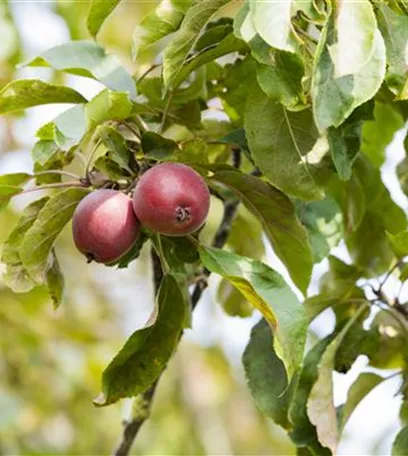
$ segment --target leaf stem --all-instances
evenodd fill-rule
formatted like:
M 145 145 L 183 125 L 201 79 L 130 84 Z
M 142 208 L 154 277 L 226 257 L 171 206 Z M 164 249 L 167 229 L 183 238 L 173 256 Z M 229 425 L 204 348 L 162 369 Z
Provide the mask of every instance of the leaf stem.
M 166 103 L 163 113 L 162 121 L 159 132 L 161 135 L 164 131 L 166 122 L 171 106 L 174 94 L 173 90 L 172 92 L 171 90 L 168 94 L 167 102 Z
M 73 178 L 79 181 L 81 178 L 81 177 L 73 173 L 62 170 L 45 170 L 47 171 L 43 171 L 37 172 L 33 174 L 33 178 L 46 175 L 53 174 L 69 177 Z
M 24 194 L 42 190 L 46 190 L 51 189 L 60 188 L 81 187 L 86 188 L 89 186 L 82 182 L 75 181 L 71 181 L 69 182 L 55 183 L 51 184 L 47 184 L 32 188 L 22 190 L 21 192 L 13 196 L 18 196 Z
M 87 161 L 85 169 L 85 175 L 88 180 L 90 179 L 90 170 L 93 158 L 99 146 L 101 145 L 102 141 L 101 139 L 98 139 L 91 152 L 87 160 Z

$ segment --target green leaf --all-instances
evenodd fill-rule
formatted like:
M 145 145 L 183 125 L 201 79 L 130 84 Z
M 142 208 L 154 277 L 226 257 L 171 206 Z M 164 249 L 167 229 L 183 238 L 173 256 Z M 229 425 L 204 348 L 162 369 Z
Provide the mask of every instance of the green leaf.
M 258 178 L 233 171 L 217 171 L 212 179 L 227 186 L 243 201 L 245 205 L 259 220 L 262 224 L 266 234 L 271 243 L 275 253 L 280 258 L 287 268 L 292 279 L 298 288 L 305 294 L 310 280 L 312 265 L 312 256 L 307 234 L 297 218 L 293 204 L 286 195 Z
M 305 71 L 303 63 L 301 59 L 298 55 L 283 51 L 268 49 L 268 56 L 270 60 L 270 64 L 259 64 L 257 70 L 257 80 L 262 90 L 267 94 L 270 99 L 280 103 L 289 110 L 297 110 L 306 106 L 306 100 L 303 92 L 302 81 Z M 254 44 L 250 43 L 253 50 Z
M 387 236 L 390 242 L 393 251 L 398 258 L 402 258 L 408 255 L 408 231 L 406 230 L 395 234 L 387 233 Z
M 405 361 L 407 346 L 406 330 L 398 319 L 398 313 L 396 314 L 392 310 L 389 312 L 382 310 L 376 314 L 376 315 L 371 325 L 372 337 L 377 339 L 378 344 L 377 349 L 370 354 L 370 366 L 382 369 L 400 369 L 405 367 Z
M 102 387 L 103 393 L 94 401 L 96 405 L 103 406 L 111 404 L 122 398 L 136 396 L 144 392 L 158 377 L 168 362 L 176 348 L 183 328 L 185 307 L 182 294 L 176 280 L 170 274 L 164 277 L 157 296 L 157 309 L 154 313 L 154 321 L 150 321 L 147 326 L 133 333 L 124 346 L 105 370 L 102 377 Z
M 340 432 L 342 432 L 348 420 L 359 404 L 370 392 L 384 380 L 384 378 L 374 373 L 368 372 L 370 373 L 361 373 L 357 378 L 351 387 L 348 393 L 346 402 L 340 409 Z
M 38 80 L 24 79 L 9 82 L 0 92 L 0 114 L 21 110 L 32 107 L 46 104 L 57 103 L 69 103 L 74 104 L 79 103 L 83 103 L 87 101 L 80 93 L 68 87 L 52 85 Z
M 131 153 L 126 144 L 125 138 L 122 135 L 118 130 L 108 125 L 100 125 L 96 131 L 96 137 L 99 138 L 108 150 L 108 156 L 119 165 L 122 169 L 126 170 L 131 174 L 132 172 L 130 168 Z
M 138 53 L 144 51 L 150 46 L 157 42 L 168 35 L 177 31 L 183 19 L 185 14 L 191 5 L 191 0 L 162 0 L 156 8 L 146 16 L 136 28 L 133 35 L 133 40 L 134 58 L 136 59 Z
M 282 105 L 267 98 L 262 90 L 258 88 L 253 91 L 248 99 L 245 112 L 245 127 L 248 143 L 255 162 L 271 183 L 286 193 L 296 196 L 302 199 L 321 199 L 324 194 L 316 181 L 318 176 L 319 160 L 316 166 L 311 152 L 318 138 L 318 134 L 315 128 L 312 113 L 308 110 L 297 112 L 289 112 Z
M 55 254 L 54 250 L 51 251 L 50 259 L 47 270 L 46 275 L 46 283 L 49 293 L 54 304 L 54 309 L 57 309 L 61 303 L 63 295 L 65 282 L 62 273 L 59 262 Z
M 299 219 L 302 224 L 306 228 L 313 255 L 313 262 L 317 263 L 323 260 L 328 254 L 331 248 L 336 246 L 343 236 L 342 221 L 340 209 L 336 202 L 331 197 L 327 197 L 323 200 L 314 202 L 297 202 L 296 211 Z
M 388 270 L 394 258 L 386 231 L 394 235 L 408 227 L 405 213 L 392 199 L 388 190 L 382 182 L 380 172 L 366 159 L 360 157 L 354 164 L 353 173 L 363 189 L 366 209 L 363 218 L 356 228 L 352 230 L 345 230 L 347 247 L 356 265 L 365 270 L 367 275 L 380 275 Z
M 50 197 L 44 197 L 29 204 L 24 210 L 15 228 L 11 232 L 3 245 L 1 261 L 7 265 L 20 263 L 19 247 L 24 238 L 26 232 L 30 229 L 37 217 L 39 212 L 48 200 Z
M 212 62 L 219 58 L 234 52 L 243 52 L 247 49 L 247 45 L 243 41 L 238 39 L 232 32 L 217 44 L 208 48 L 209 49 L 199 52 L 193 56 L 188 58 L 188 60 L 180 71 L 175 77 L 173 83 L 174 87 L 178 87 L 188 76 L 191 73 L 207 63 Z
M 359 70 L 345 76 L 335 77 L 335 66 L 330 53 L 331 47 L 336 44 L 335 14 L 333 11 L 321 34 L 317 52 L 312 86 L 313 111 L 316 124 L 320 132 L 332 126 L 337 127 L 352 113 L 354 109 L 373 97 L 380 87 L 385 75 L 385 48 L 384 41 L 379 31 L 375 31 L 374 50 L 366 63 L 361 66 Z
M 318 377 L 311 390 L 307 405 L 307 412 L 310 420 L 316 427 L 319 442 L 325 447 L 329 448 L 336 455 L 339 438 L 339 434 L 337 414 L 333 398 L 333 375 L 336 353 L 344 338 L 347 332 L 361 314 L 367 309 L 366 305 L 361 305 L 359 311 L 347 323 L 333 341 L 331 341 L 324 353 L 318 366 Z
M 131 115 L 133 106 L 128 97 L 128 94 L 123 92 L 114 92 L 107 89 L 99 93 L 85 105 L 85 115 L 87 120 L 88 128 L 92 128 L 108 120 L 123 120 Z
M 408 58 L 406 52 L 406 48 L 408 40 L 408 17 L 399 14 L 395 12 L 388 6 L 384 2 L 377 3 L 377 15 L 378 25 L 385 42 L 387 58 L 387 72 L 386 79 L 389 87 L 397 94 L 399 99 L 408 99 L 408 94 L 404 91 L 408 78 L 408 66 L 407 68 Z
M 90 8 L 87 19 L 87 28 L 92 37 L 96 37 L 101 27 L 106 19 L 116 7 L 119 4 L 120 0 L 92 0 Z
M 256 259 L 261 259 L 265 253 L 265 249 L 262 237 L 262 226 L 260 222 L 251 212 L 241 205 L 238 209 L 237 213 L 232 223 L 230 232 L 228 238 L 227 245 L 236 253 L 243 256 L 247 256 Z
M 23 191 L 21 185 L 29 181 L 32 177 L 31 175 L 24 173 L 17 173 L 11 174 L 0 175 L 0 211 L 4 210 L 7 206 L 13 196 L 17 195 Z
M 297 39 L 291 21 L 292 15 L 296 14 L 297 9 L 295 1 L 269 2 L 256 0 L 249 2 L 250 8 L 250 18 L 252 19 L 253 27 L 263 40 L 273 47 L 284 51 L 293 52 L 297 49 L 298 45 Z
M 16 226 L 11 232 L 3 245 L 1 261 L 6 264 L 6 272 L 4 278 L 6 285 L 10 287 L 14 292 L 26 292 L 32 289 L 35 285 L 21 261 L 19 250 L 21 244 L 27 232 L 33 225 L 40 211 L 49 199 L 49 197 L 44 197 L 28 205 L 24 210 Z
M 226 279 L 222 279 L 218 288 L 217 293 L 217 299 L 223 308 L 227 315 L 235 317 L 239 317 L 244 318 L 248 317 L 252 315 L 254 309 L 244 296 Z
M 86 131 L 86 121 L 84 111 L 84 105 L 81 104 L 67 110 L 60 114 L 51 122 L 44 125 L 36 132 L 36 136 L 41 140 L 51 140 L 57 143 L 58 146 L 65 147 L 79 141 L 82 138 Z
M 32 158 L 34 162 L 44 166 L 61 148 L 52 140 L 41 140 L 36 142 L 31 152 Z
M 56 238 L 65 226 L 70 220 L 77 205 L 83 197 L 87 195 L 87 190 L 78 188 L 70 188 L 56 194 L 49 199 L 39 213 L 34 223 L 27 232 L 20 246 L 19 251 L 20 257 L 23 264 L 32 278 L 38 283 L 43 283 L 48 269 L 49 255 Z
M 38 57 L 26 64 L 29 66 L 48 66 L 58 70 L 78 75 L 96 79 L 110 89 L 116 91 L 128 92 L 129 96 L 133 101 L 136 97 L 136 93 L 135 82 L 125 69 L 121 65 L 116 57 L 106 53 L 105 49 L 93 41 L 72 41 L 68 43 L 54 47 L 46 51 Z
M 307 402 L 312 388 L 318 377 L 318 365 L 326 349 L 332 338 L 333 337 L 329 336 L 319 342 L 307 353 L 294 390 L 292 399 L 289 408 L 289 419 L 293 426 L 290 432 L 290 437 L 298 447 L 310 447 L 317 451 L 313 451 L 312 454 L 317 454 L 323 456 L 331 454 L 327 448 L 323 448 L 318 442 L 316 430 L 313 424 L 311 423 L 307 414 Z
M 292 424 L 292 428 L 289 435 L 298 448 L 309 448 L 311 455 L 328 456 L 332 453 L 326 448 L 322 447 L 318 440 L 315 426 L 311 423 L 307 414 L 307 402 L 313 386 L 317 379 L 318 373 L 318 365 L 322 356 L 333 337 L 331 335 L 320 341 L 310 349 L 306 356 L 295 387 L 289 407 L 289 419 Z
M 138 239 L 134 244 L 130 250 L 115 263 L 112 263 L 108 266 L 115 266 L 119 269 L 127 268 L 129 264 L 133 261 L 138 258 L 144 245 L 150 237 L 146 233 L 142 232 Z
M 201 246 L 199 250 L 200 256 L 205 267 L 212 272 L 220 275 L 231 282 L 264 317 L 271 327 L 274 334 L 274 347 L 277 355 L 283 362 L 285 366 L 289 383 L 299 366 L 303 355 L 307 326 L 305 314 L 301 305 L 296 296 L 279 274 L 261 262 L 243 257 L 223 250 Z
M 341 180 L 350 180 L 352 173 L 352 166 L 356 157 L 359 152 L 362 138 L 362 121 L 358 121 L 354 122 L 349 122 L 347 121 L 337 128 L 331 127 L 328 130 L 328 139 L 331 155 L 337 172 Z
M 404 120 L 399 112 L 393 105 L 376 101 L 374 112 L 374 120 L 369 120 L 363 123 L 363 137 L 361 150 L 371 161 L 378 168 L 384 163 L 385 157 L 385 149 L 391 142 L 396 132 L 404 127 Z
M 202 30 L 214 14 L 231 0 L 195 0 L 192 5 L 188 10 L 182 22 L 180 27 L 166 48 L 164 53 L 163 68 L 163 76 L 165 89 L 174 89 L 174 82 L 185 63 L 189 54 L 194 48 Z
M 334 77 L 337 78 L 358 73 L 362 67 L 364 67 L 370 59 L 374 51 L 375 45 L 375 37 L 377 30 L 377 24 L 372 5 L 369 0 L 362 0 L 357 2 L 352 2 L 348 1 L 344 2 L 334 3 L 335 24 L 334 25 L 337 37 L 336 42 L 328 46 L 329 51 L 334 65 Z
M 397 435 L 393 443 L 392 450 L 392 456 L 406 456 L 408 453 L 408 426 L 404 427 L 404 429 L 403 427 Z
M 165 138 L 157 133 L 151 132 L 147 132 L 142 136 L 141 145 L 142 149 L 144 153 L 147 157 L 152 158 L 159 160 L 167 158 L 177 151 L 179 150 L 176 142 L 172 140 Z
M 259 409 L 276 423 L 285 428 L 289 428 L 288 413 L 289 398 L 287 377 L 284 365 L 275 352 L 273 337 L 271 329 L 266 320 L 262 319 L 259 323 L 254 326 L 251 332 L 250 340 L 244 352 L 242 359 L 249 388 Z
M 12 174 L 8 174 L 0 175 L 0 195 L 1 193 L 1 188 L 4 186 L 18 186 L 18 187 L 26 183 L 33 177 L 31 174 L 25 173 L 14 173 Z

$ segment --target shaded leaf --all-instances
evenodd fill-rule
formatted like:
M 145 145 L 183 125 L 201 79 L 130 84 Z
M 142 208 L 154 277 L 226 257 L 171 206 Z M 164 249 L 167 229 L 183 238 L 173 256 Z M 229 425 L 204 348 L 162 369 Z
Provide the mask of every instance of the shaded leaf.
M 180 27 L 166 48 L 164 53 L 163 68 L 163 76 L 165 88 L 170 89 L 174 88 L 174 82 L 186 61 L 187 57 L 194 47 L 199 37 L 202 30 L 214 14 L 231 0 L 196 0 L 188 10 L 182 22 Z
M 258 178 L 233 171 L 219 171 L 214 174 L 213 179 L 227 186 L 242 200 L 247 208 L 260 220 L 276 254 L 286 266 L 293 281 L 300 290 L 305 293 L 310 280 L 312 265 L 312 256 L 307 234 L 297 218 L 294 207 L 286 195 Z
M 376 167 L 380 167 L 384 163 L 385 157 L 385 149 L 391 142 L 396 132 L 404 126 L 404 121 L 401 115 L 395 107 L 391 104 L 376 102 L 374 112 L 374 120 L 369 120 L 363 123 L 363 138 L 361 150 L 371 161 Z
M 90 34 L 94 37 L 97 35 L 101 27 L 106 19 L 116 7 L 119 4 L 120 0 L 92 0 L 90 8 L 87 19 L 87 28 Z
M 253 91 L 248 99 L 245 112 L 245 129 L 248 142 L 254 161 L 271 183 L 283 191 L 303 199 L 321 199 L 324 194 L 317 181 L 318 165 L 310 163 L 312 157 L 310 153 L 315 145 L 318 138 L 318 134 L 315 128 L 312 113 L 308 110 L 297 112 L 288 112 L 282 105 L 267 98 L 259 88 Z
M 245 318 L 252 315 L 254 309 L 244 296 L 226 279 L 222 279 L 218 288 L 217 293 L 217 300 L 219 301 L 227 315 L 237 317 Z
M 396 234 L 387 233 L 387 236 L 390 242 L 392 248 L 395 254 L 398 258 L 402 258 L 408 255 L 408 231 L 406 230 L 407 231 L 403 231 Z
M 154 321 L 150 321 L 147 326 L 134 332 L 116 356 L 105 370 L 102 377 L 102 395 L 93 401 L 99 406 L 104 406 L 115 402 L 122 398 L 136 396 L 144 392 L 158 377 L 171 357 L 178 343 L 183 328 L 185 307 L 183 297 L 176 280 L 171 275 L 165 275 L 157 295 L 157 309 Z
M 172 140 L 165 138 L 157 133 L 151 132 L 147 132 L 142 136 L 141 145 L 142 149 L 144 153 L 147 157 L 152 158 L 159 160 L 167 158 L 175 152 L 179 150 L 176 142 Z
M 39 212 L 34 223 L 27 232 L 19 247 L 19 252 L 22 263 L 32 278 L 38 283 L 43 283 L 48 269 L 49 259 L 49 255 L 56 238 L 71 218 L 77 205 L 83 197 L 87 194 L 87 190 L 78 188 L 70 188 L 56 194 L 50 198 Z
M 40 105 L 55 103 L 71 103 L 69 104 L 83 103 L 87 101 L 80 93 L 68 87 L 52 85 L 38 80 L 30 79 L 22 79 L 11 82 L 0 91 L 0 114 L 16 111 Z
M 288 415 L 289 398 L 287 377 L 284 365 L 275 352 L 272 331 L 266 320 L 262 319 L 259 323 L 254 326 L 251 332 L 250 340 L 244 352 L 242 359 L 249 388 L 259 409 L 276 423 L 285 428 L 289 427 Z
M 407 426 L 403 428 L 402 428 L 396 437 L 393 443 L 392 450 L 392 456 L 406 456 L 408 453 L 408 426 Z
M 274 345 L 277 356 L 284 362 L 289 382 L 298 369 L 303 355 L 307 327 L 304 311 L 296 296 L 278 273 L 259 261 L 246 258 L 220 249 L 201 247 L 199 249 L 200 256 L 204 266 L 212 272 L 220 275 L 231 282 L 246 298 L 256 309 L 260 311 L 272 329 L 274 336 Z

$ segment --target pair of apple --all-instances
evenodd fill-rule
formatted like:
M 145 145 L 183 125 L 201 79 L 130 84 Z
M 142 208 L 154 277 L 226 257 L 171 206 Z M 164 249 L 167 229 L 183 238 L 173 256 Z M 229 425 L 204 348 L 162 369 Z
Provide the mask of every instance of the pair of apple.
M 101 263 L 107 264 L 115 262 L 130 250 L 140 235 L 141 224 L 155 232 L 169 236 L 182 236 L 193 233 L 201 227 L 205 221 L 208 214 L 210 203 L 210 196 L 208 187 L 202 177 L 190 167 L 179 163 L 163 163 L 153 167 L 143 174 L 138 181 L 134 192 L 133 199 L 120 191 L 108 189 L 98 189 L 83 198 L 75 210 L 72 228 L 75 245 L 90 261 L 94 260 Z

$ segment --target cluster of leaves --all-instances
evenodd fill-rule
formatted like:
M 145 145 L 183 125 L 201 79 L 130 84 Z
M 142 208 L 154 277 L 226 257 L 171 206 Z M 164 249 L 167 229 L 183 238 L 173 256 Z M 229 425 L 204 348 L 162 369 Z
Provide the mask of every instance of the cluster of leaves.
M 165 159 L 187 163 L 203 175 L 218 199 L 240 204 L 224 249 L 208 247 L 194 239 L 151 238 L 167 267 L 157 294 L 156 312 L 147 326 L 133 334 L 103 374 L 103 393 L 95 402 L 103 406 L 144 392 L 156 381 L 176 348 L 184 327 L 190 326 L 190 303 L 188 289 L 206 271 L 222 276 L 218 296 L 229 314 L 247 316 L 255 307 L 264 317 L 254 328 L 243 360 L 250 388 L 260 409 L 288 431 L 300 454 L 335 454 L 344 424 L 360 401 L 386 377 L 368 371 L 361 374 L 350 390 L 345 405 L 334 408 L 332 372 L 347 372 L 359 354 L 367 355 L 371 367 L 406 369 L 407 309 L 397 296 L 385 297 L 382 285 L 373 286 L 374 299 L 364 286 L 388 272 L 399 271 L 401 283 L 408 278 L 403 258 L 408 255 L 407 215 L 391 198 L 379 170 L 385 159 L 385 149 L 408 118 L 408 6 L 405 2 L 379 1 L 340 2 L 319 0 L 269 2 L 260 0 L 246 0 L 234 17 L 222 17 L 222 10 L 231 0 L 163 0 L 135 29 L 133 43 L 135 59 L 152 49 L 157 49 L 157 60 L 136 78 L 130 75 L 116 58 L 95 41 L 73 41 L 51 49 L 27 63 L 98 80 L 107 88 L 89 101 L 74 89 L 34 80 L 15 80 L 0 90 L 0 114 L 49 103 L 67 103 L 75 105 L 36 132 L 38 140 L 33 149 L 34 173 L 0 176 L 0 192 L 2 207 L 32 178 L 41 189 L 67 188 L 29 204 L 3 247 L 2 261 L 7 265 L 6 281 L 14 291 L 26 291 L 37 285 L 46 284 L 57 306 L 62 299 L 63 281 L 53 247 L 59 233 L 69 221 L 78 202 L 93 188 L 107 187 L 131 192 L 139 173 Z M 313 265 L 329 255 L 331 249 L 343 238 L 353 262 L 349 265 L 330 255 L 328 272 L 322 277 L 319 295 L 306 298 L 303 306 L 292 289 L 278 273 L 263 262 L 262 232 L 286 268 L 295 287 L 306 296 Z M 331 306 L 337 319 L 333 333 L 319 342 L 303 357 L 308 327 L 315 317 Z M 93 38 L 121 0 L 92 1 L 86 25 Z M 61 181 L 66 168 L 79 162 L 86 154 L 84 173 L 72 182 Z M 117 266 L 124 267 L 137 256 L 150 235 L 146 232 L 141 241 Z M 394 445 L 394 454 L 406 452 L 407 428 L 403 428 Z M 407 158 L 397 168 L 402 187 L 406 192 Z M 239 150 L 243 159 L 238 169 L 232 157 Z M 371 313 L 377 312 L 368 328 L 363 324 Z

